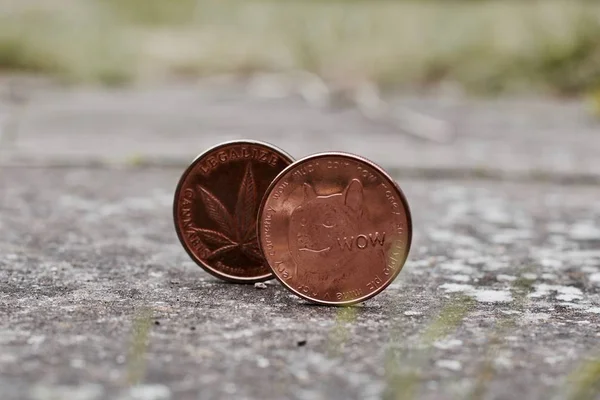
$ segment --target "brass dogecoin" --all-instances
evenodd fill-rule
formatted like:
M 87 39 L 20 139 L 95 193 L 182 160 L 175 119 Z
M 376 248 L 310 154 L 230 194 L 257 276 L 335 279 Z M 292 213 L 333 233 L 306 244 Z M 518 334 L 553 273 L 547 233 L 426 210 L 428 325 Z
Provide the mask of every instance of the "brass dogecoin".
M 305 299 L 323 304 L 336 305 L 349 305 L 363 301 L 379 293 L 393 281 L 403 267 L 411 245 L 412 227 L 410 211 L 405 196 L 397 184 L 382 168 L 363 158 L 345 153 L 324 153 L 310 156 L 293 163 L 282 171 L 269 186 L 262 201 L 258 217 L 258 239 L 264 255 L 274 274 L 286 288 Z

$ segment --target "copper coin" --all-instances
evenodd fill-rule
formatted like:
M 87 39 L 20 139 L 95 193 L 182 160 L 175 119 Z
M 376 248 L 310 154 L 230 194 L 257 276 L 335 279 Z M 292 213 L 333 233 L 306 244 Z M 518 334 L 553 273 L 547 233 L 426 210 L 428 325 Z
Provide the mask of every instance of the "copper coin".
M 278 173 L 279 173 L 294 160 L 281 150 L 268 144 L 254 141 L 233 141 L 218 145 L 199 155 L 184 172 L 178 184 L 175 194 L 173 212 L 176 232 L 183 246 L 192 259 L 209 273 L 226 280 L 243 283 L 249 283 L 272 279 L 272 273 L 259 248 L 256 233 L 256 220 L 258 208 L 266 189 Z
M 391 283 L 402 269 L 410 249 L 412 230 L 411 217 L 407 201 L 398 185 L 380 167 L 365 159 L 354 155 L 342 153 L 324 153 L 311 156 L 295 162 L 278 175 L 267 190 L 258 215 L 259 242 L 264 254 L 275 275 L 285 287 L 305 299 L 326 305 L 349 305 L 363 301 L 379 293 Z

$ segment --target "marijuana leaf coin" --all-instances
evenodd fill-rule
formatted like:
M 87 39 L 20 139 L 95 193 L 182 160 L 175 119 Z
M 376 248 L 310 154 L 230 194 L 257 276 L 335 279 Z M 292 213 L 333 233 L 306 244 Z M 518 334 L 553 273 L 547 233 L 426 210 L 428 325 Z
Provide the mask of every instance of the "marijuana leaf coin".
M 197 157 L 182 174 L 175 191 L 173 214 L 176 232 L 180 241 L 192 260 L 208 272 L 222 279 L 243 283 L 263 281 L 272 277 L 272 271 L 265 261 L 257 239 L 256 226 L 257 212 L 265 190 L 274 178 L 287 166 L 293 162 L 292 158 L 277 148 L 266 143 L 244 140 L 223 143 L 208 149 Z
M 231 251 L 239 250 L 254 261 L 263 262 L 263 258 L 259 248 L 255 232 L 256 222 L 257 192 L 251 165 L 247 163 L 242 181 L 239 188 L 233 216 L 215 195 L 200 185 L 196 186 L 209 218 L 219 227 L 220 231 L 199 228 L 195 228 L 196 233 L 208 244 L 216 246 L 208 257 L 210 259 L 216 259 Z

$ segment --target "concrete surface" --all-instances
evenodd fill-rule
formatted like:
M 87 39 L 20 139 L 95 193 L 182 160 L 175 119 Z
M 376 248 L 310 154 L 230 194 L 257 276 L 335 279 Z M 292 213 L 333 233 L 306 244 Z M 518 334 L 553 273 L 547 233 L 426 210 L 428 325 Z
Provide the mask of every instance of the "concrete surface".
M 404 134 L 385 120 L 373 123 L 351 107 L 329 111 L 310 107 L 302 100 L 292 95 L 279 99 L 259 98 L 238 84 L 216 84 L 202 81 L 195 84 L 188 83 L 138 89 L 118 89 L 103 91 L 87 88 L 67 90 L 52 86 L 14 84 L 19 104 L 11 107 L 0 100 L 0 106 L 5 105 L 4 119 L 18 135 L 7 134 L 0 162 L 6 165 L 54 165 L 153 164 L 182 166 L 203 149 L 221 141 L 244 138 L 268 141 L 286 148 L 297 158 L 317 152 L 334 150 L 358 153 L 404 175 L 429 175 L 449 177 L 480 176 L 600 182 L 600 125 L 590 117 L 581 103 L 562 101 L 519 100 L 473 100 L 451 97 L 404 96 L 391 99 L 391 109 L 406 108 L 450 122 L 459 134 L 451 145 L 435 144 Z M 19 117 L 8 119 L 10 110 Z
M 4 144 L 0 188 L 0 396 L 5 399 L 308 399 L 593 399 L 600 395 L 600 188 L 574 178 L 598 175 L 598 128 L 576 123 L 580 114 L 575 105 L 506 103 L 502 106 L 485 103 L 463 109 L 470 127 L 456 145 L 444 146 L 420 142 L 391 132 L 371 133 L 372 126 L 350 111 L 338 115 L 313 110 L 296 101 L 262 102 L 223 100 L 228 92 L 176 88 L 126 93 L 41 89 L 16 139 Z M 170 219 L 172 194 L 186 159 L 207 145 L 240 135 L 269 140 L 297 157 L 314 150 L 346 149 L 369 156 L 394 170 L 413 210 L 414 240 L 410 258 L 397 280 L 381 294 L 359 306 L 343 309 L 309 305 L 271 281 L 264 288 L 224 283 L 211 277 L 190 261 L 178 242 Z M 503 142 L 525 170 L 543 171 L 521 182 L 477 178 L 477 158 L 465 148 L 479 145 L 490 170 L 503 172 L 515 166 L 491 150 Z M 126 160 L 137 154 L 153 159 L 155 166 L 124 162 L 98 165 L 98 159 Z M 546 158 L 532 148 L 536 145 L 574 161 L 570 168 Z M 468 178 L 442 179 L 458 159 Z M 406 178 L 405 169 L 436 172 L 423 178 Z M 507 109 L 523 110 L 520 117 L 500 112 Z M 562 186 L 559 174 L 575 179 Z M 91 159 L 96 168 L 81 167 Z M 435 158 L 438 151 L 451 156 Z M 65 168 L 43 167 L 58 163 Z

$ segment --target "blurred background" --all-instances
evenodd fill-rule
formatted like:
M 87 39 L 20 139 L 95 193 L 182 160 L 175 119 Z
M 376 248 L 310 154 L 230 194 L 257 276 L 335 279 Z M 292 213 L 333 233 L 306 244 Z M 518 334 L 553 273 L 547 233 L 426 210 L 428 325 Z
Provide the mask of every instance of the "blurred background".
M 194 153 L 219 140 L 244 136 L 275 141 L 299 155 L 335 147 L 335 139 L 316 147 L 303 147 L 306 132 L 388 130 L 361 122 L 366 119 L 379 123 L 391 117 L 403 135 L 421 140 L 410 144 L 422 153 L 411 165 L 437 167 L 440 159 L 448 160 L 443 166 L 464 164 L 469 168 L 483 168 L 491 156 L 504 153 L 501 169 L 524 162 L 543 145 L 543 160 L 529 169 L 542 169 L 553 163 L 562 163 L 559 170 L 586 174 L 598 166 L 592 153 L 598 150 L 595 119 L 600 115 L 600 2 L 591 0 L 426 0 L 422 1 L 346 0 L 271 1 L 243 0 L 1 0 L 0 5 L 0 74 L 4 103 L 3 143 L 14 142 L 18 129 L 21 154 L 37 152 L 55 131 L 57 153 L 82 154 L 94 147 L 92 138 L 80 139 L 95 129 L 115 133 L 115 140 L 128 146 L 122 133 L 129 133 L 132 149 L 139 145 L 140 155 L 128 155 L 130 159 L 160 152 L 145 151 L 139 139 L 162 127 L 173 137 L 186 130 L 212 131 L 210 140 L 196 144 Z M 227 100 L 224 89 L 209 90 L 196 84 L 209 78 L 236 84 L 253 98 L 285 99 L 295 96 L 304 100 L 303 105 L 291 104 L 283 114 L 271 104 L 259 119 L 247 100 L 225 110 L 212 107 Z M 14 78 L 24 76 L 47 77 L 64 88 L 96 88 L 83 97 L 48 96 L 40 106 L 37 88 Z M 492 118 L 470 106 L 456 108 L 467 101 L 494 98 L 514 100 L 508 108 L 482 102 L 497 114 Z M 344 114 L 329 119 L 303 109 L 307 106 L 327 107 L 326 114 L 341 103 L 358 112 L 363 120 Z M 396 139 L 386 136 L 370 138 L 374 144 L 367 156 L 385 158 L 385 144 Z M 454 144 L 453 153 L 422 145 L 421 141 Z M 160 149 L 166 158 L 181 154 L 170 143 Z M 354 151 L 363 139 L 350 139 L 340 149 Z M 143 124 L 143 117 L 158 118 L 158 113 L 165 117 L 151 127 Z M 64 132 L 78 128 L 80 145 Z M 81 122 L 82 115 L 96 110 L 97 118 Z M 185 148 L 191 142 L 182 136 L 177 143 Z M 576 132 L 577 139 L 565 139 L 564 132 Z M 200 102 L 191 92 L 209 94 Z M 514 160 L 515 148 L 527 156 Z M 488 141 L 477 143 L 476 130 Z M 594 145 L 571 147 L 594 139 Z M 146 96 L 145 88 L 162 88 Z M 18 105 L 27 103 L 31 106 L 26 113 Z M 59 114 L 65 119 L 53 129 Z M 34 132 L 46 130 L 43 140 Z M 589 161 L 572 168 L 581 158 Z M 265 116 L 281 119 L 267 123 Z M 92 100 L 102 92 L 105 100 Z M 145 107 L 160 102 L 164 107 Z
M 177 77 L 189 77 L 226 73 L 246 75 L 259 71 L 307 70 L 329 79 L 355 79 L 370 80 L 386 88 L 403 87 L 424 88 L 451 81 L 469 93 L 491 95 L 502 93 L 538 93 L 569 96 L 594 93 L 600 84 L 600 2 L 579 0 L 508 1 L 496 0 L 457 0 L 395 1 L 373 0 L 248 1 L 228 0 L 3 0 L 0 4 L 0 68 L 4 71 L 23 71 L 50 74 L 66 82 L 119 85 Z

